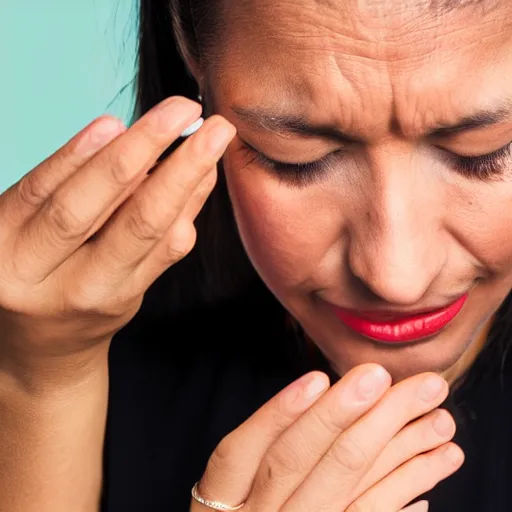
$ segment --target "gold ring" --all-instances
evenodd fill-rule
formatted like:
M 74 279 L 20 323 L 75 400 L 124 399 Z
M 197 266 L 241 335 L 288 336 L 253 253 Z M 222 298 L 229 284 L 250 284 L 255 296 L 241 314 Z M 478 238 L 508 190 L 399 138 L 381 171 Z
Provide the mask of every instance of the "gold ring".
M 220 511 L 236 511 L 241 509 L 245 504 L 245 503 L 233 507 L 222 503 L 221 502 L 208 500 L 201 497 L 198 492 L 198 488 L 199 482 L 196 482 L 192 489 L 191 494 L 194 500 L 203 505 L 209 508 Z

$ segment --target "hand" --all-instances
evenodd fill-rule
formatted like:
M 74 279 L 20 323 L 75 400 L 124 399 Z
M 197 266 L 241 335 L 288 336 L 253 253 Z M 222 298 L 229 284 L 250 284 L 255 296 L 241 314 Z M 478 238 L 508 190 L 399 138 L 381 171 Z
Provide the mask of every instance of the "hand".
M 144 292 L 162 272 L 185 256 L 195 244 L 194 220 L 216 182 L 216 163 L 235 134 L 235 127 L 219 116 L 211 116 L 202 128 L 148 174 L 162 153 L 201 113 L 200 105 L 185 98 L 174 97 L 163 101 L 127 130 L 117 119 L 106 116 L 99 118 L 56 153 L 33 170 L 0 196 L 0 314 L 2 370 L 7 363 L 14 368 L 23 368 L 26 362 L 79 354 L 82 365 L 96 353 L 90 347 L 107 345 L 113 335 L 131 319 L 140 307 Z
M 329 389 L 328 378 L 323 374 L 314 371 L 293 383 L 278 394 L 239 427 L 222 440 L 212 455 L 198 487 L 201 497 L 234 506 L 244 502 L 242 512 L 308 512 L 312 511 L 353 512 L 365 511 L 396 512 L 458 469 L 464 460 L 461 448 L 450 442 L 455 432 L 455 423 L 447 411 L 437 408 L 447 396 L 448 384 L 439 376 L 431 372 L 413 376 L 390 387 L 391 376 L 381 367 L 374 364 L 366 364 L 355 368 Z M 209 512 L 207 508 L 192 499 L 190 512 Z M 410 510 L 425 510 L 425 502 L 411 506 Z

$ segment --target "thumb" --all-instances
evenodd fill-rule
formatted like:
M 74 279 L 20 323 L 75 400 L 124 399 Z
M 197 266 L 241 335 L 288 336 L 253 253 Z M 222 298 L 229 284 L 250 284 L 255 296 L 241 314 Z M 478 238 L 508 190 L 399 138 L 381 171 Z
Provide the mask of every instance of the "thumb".
M 321 372 L 310 372 L 288 386 L 271 399 L 235 430 L 226 436 L 219 444 L 209 459 L 205 473 L 196 488 L 201 498 L 208 500 L 220 502 L 232 507 L 238 505 L 247 499 L 259 466 L 266 452 L 281 433 L 285 430 L 329 388 L 329 378 Z M 194 499 L 191 508 L 192 512 L 207 510 Z

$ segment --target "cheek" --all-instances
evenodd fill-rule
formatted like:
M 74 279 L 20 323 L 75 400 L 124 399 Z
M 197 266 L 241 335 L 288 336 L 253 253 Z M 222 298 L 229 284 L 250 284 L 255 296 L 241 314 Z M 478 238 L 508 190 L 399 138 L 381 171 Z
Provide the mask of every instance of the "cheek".
M 512 285 L 512 180 L 505 181 L 489 184 L 476 184 L 468 189 L 458 188 L 453 194 L 449 202 L 452 206 L 449 212 L 447 221 L 450 226 L 450 231 L 455 234 L 461 245 L 481 263 L 492 276 L 501 279 L 505 278 L 508 286 Z
M 225 163 L 228 187 L 240 234 L 247 253 L 257 271 L 268 286 L 278 295 L 291 288 L 296 288 L 307 284 L 321 265 L 324 257 L 338 242 L 340 230 L 340 212 L 333 214 L 332 207 L 326 199 L 327 195 L 315 186 L 296 188 L 286 185 L 261 169 L 249 168 L 230 172 L 229 160 Z

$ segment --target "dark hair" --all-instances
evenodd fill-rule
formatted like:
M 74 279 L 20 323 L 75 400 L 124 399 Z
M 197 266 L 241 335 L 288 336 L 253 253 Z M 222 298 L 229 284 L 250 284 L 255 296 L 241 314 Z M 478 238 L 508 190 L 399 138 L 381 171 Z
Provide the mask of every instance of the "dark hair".
M 258 285 L 261 293 L 270 293 L 263 287 L 244 250 L 238 235 L 222 169 L 220 165 L 218 182 L 196 221 L 197 237 L 196 245 L 192 252 L 178 264 L 168 269 L 153 285 L 146 294 L 141 313 L 150 316 L 159 316 L 182 312 L 200 306 L 235 297 Z M 182 55 L 199 60 L 191 3 L 207 5 L 209 1 L 141 0 L 140 8 L 137 87 L 135 118 L 139 117 L 165 98 L 177 94 L 197 100 L 198 86 L 185 66 Z M 164 157 L 176 147 L 172 146 L 162 157 Z M 205 115 L 211 113 L 205 104 Z
M 192 253 L 161 276 L 148 292 L 142 309 L 149 315 L 162 315 L 234 297 L 260 282 L 244 251 L 238 235 L 221 168 L 218 183 L 197 220 L 198 241 Z M 212 8 L 213 0 L 140 0 L 140 31 L 138 61 L 138 85 L 136 107 L 136 116 L 140 116 L 166 97 L 178 94 L 195 98 L 198 92 L 196 83 L 184 64 L 184 59 L 191 59 L 199 63 L 205 54 L 205 46 L 212 37 L 215 20 Z M 486 371 L 495 371 L 498 364 L 503 366 L 512 342 L 512 292 L 497 311 L 486 349 L 479 359 Z M 262 293 L 268 293 L 264 287 L 256 288 Z

